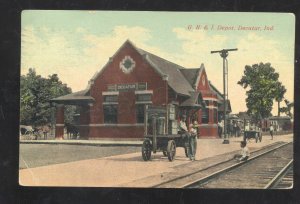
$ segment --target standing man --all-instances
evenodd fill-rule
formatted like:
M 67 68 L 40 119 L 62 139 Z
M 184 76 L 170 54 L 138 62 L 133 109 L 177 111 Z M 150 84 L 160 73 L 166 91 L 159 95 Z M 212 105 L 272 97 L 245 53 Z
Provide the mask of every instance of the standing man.
M 199 126 L 196 120 L 192 123 L 194 124 L 190 124 L 190 132 L 189 143 L 189 147 L 190 151 L 187 153 L 189 153 L 189 157 L 191 161 L 195 161 L 195 158 L 197 146 L 197 132 L 198 132 L 197 130 Z
M 218 124 L 218 133 L 220 139 L 222 136 L 223 129 L 223 125 L 221 121 L 219 121 Z
M 179 128 L 178 133 L 182 135 L 181 136 L 185 143 L 186 150 L 186 154 L 189 155 L 190 149 L 189 140 L 190 136 L 190 132 L 189 134 L 188 129 L 186 123 L 186 115 L 182 115 L 179 123 Z
M 270 132 L 271 138 L 273 141 L 273 136 L 274 128 L 272 124 L 270 126 Z
M 237 137 L 237 121 L 233 121 L 233 131 L 234 137 Z
M 186 116 L 184 115 L 183 114 L 179 123 L 179 133 L 184 137 L 188 136 L 189 135 L 187 126 L 186 125 Z
M 232 121 L 229 121 L 227 127 L 227 131 L 229 136 L 233 136 L 233 126 Z M 226 134 L 226 133 L 225 132 L 225 134 Z
M 240 137 L 241 133 L 241 126 L 240 122 L 237 122 L 237 136 Z

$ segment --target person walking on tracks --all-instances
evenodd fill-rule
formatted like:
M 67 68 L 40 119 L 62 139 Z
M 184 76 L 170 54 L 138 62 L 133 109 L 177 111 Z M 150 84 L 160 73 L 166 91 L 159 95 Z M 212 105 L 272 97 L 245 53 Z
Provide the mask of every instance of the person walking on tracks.
M 270 126 L 270 132 L 271 138 L 273 141 L 273 138 L 274 128 L 272 124 Z
M 189 125 L 190 129 L 189 145 L 189 149 L 190 151 L 188 153 L 189 157 L 191 161 L 195 161 L 195 158 L 197 146 L 197 132 L 198 132 L 197 130 L 199 126 L 197 122 L 198 121 L 194 121 L 194 123 Z
M 240 154 L 236 154 L 234 155 L 234 159 L 235 159 L 240 162 L 243 161 L 247 161 L 250 155 L 250 152 L 247 146 L 245 145 L 247 145 L 246 141 L 241 141 L 240 145 L 241 147 L 241 152 Z

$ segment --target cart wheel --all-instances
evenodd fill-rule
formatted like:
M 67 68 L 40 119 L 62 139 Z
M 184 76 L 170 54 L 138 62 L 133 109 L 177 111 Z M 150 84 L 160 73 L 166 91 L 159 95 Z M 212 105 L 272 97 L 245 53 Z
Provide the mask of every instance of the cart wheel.
M 142 147 L 142 157 L 144 161 L 146 161 L 150 160 L 151 156 L 151 144 L 149 139 L 145 139 L 147 140 L 144 140 Z
M 167 154 L 169 161 L 173 161 L 175 157 L 176 153 L 176 145 L 174 140 L 169 140 L 168 143 L 167 150 Z
M 189 157 L 188 152 L 188 147 L 184 147 L 185 155 L 187 157 Z
M 165 150 L 163 150 L 163 155 L 166 156 L 167 156 L 167 151 Z

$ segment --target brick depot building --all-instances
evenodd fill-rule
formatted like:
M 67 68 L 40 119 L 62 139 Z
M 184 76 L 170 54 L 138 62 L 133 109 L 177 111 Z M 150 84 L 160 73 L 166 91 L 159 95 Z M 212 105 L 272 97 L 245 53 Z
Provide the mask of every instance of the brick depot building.
M 123 139 L 142 139 L 144 135 L 144 107 L 148 104 L 160 106 L 165 106 L 168 104 L 175 104 L 176 117 L 179 121 L 180 115 L 188 113 L 186 107 L 192 104 L 204 104 L 192 117 L 197 120 L 200 125 L 199 130 L 198 137 L 209 137 L 214 138 L 218 136 L 217 125 L 218 119 L 222 113 L 223 96 L 208 80 L 206 72 L 203 64 L 198 68 L 194 68 L 188 69 L 159 57 L 136 47 L 128 40 L 127 40 L 109 60 L 99 73 L 97 73 L 89 82 L 88 89 L 52 99 L 51 103 L 56 105 L 56 113 L 55 136 L 58 139 L 63 138 L 64 130 L 64 109 L 65 105 L 76 105 L 80 107 L 80 113 L 78 126 L 81 139 L 106 139 L 110 138 Z M 230 103 L 227 103 L 230 112 Z

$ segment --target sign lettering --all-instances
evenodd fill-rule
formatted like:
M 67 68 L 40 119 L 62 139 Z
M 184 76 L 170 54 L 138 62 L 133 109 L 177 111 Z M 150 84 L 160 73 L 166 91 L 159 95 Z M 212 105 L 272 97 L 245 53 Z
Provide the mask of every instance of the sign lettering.
M 128 91 L 143 90 L 147 90 L 147 83 L 145 82 L 143 82 L 141 83 L 122 84 L 111 84 L 107 86 L 107 90 L 110 91 Z

